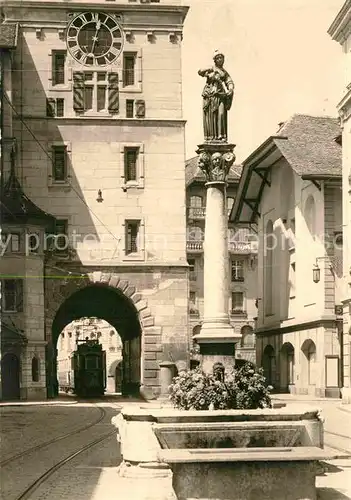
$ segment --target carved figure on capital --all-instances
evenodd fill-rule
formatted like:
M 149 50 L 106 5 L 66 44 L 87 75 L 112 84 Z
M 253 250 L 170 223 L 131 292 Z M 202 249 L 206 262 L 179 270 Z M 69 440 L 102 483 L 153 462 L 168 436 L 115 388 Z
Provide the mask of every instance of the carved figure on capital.
M 235 160 L 235 155 L 231 152 L 227 152 L 223 154 L 220 152 L 215 152 L 211 154 L 205 151 L 200 153 L 198 160 L 198 165 L 201 170 L 205 173 L 206 178 L 208 182 L 213 182 L 217 181 L 221 182 L 225 182 L 229 173 L 231 167 Z

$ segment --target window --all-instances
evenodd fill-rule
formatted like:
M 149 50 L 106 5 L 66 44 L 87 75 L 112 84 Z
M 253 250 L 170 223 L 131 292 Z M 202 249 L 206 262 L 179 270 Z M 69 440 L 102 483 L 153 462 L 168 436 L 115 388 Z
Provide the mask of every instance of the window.
M 32 359 L 32 381 L 35 382 L 39 382 L 40 376 L 40 361 L 35 355 Z
M 266 226 L 265 239 L 265 246 L 264 250 L 265 254 L 264 275 L 264 287 L 265 295 L 264 293 L 265 303 L 265 315 L 271 315 L 273 312 L 273 260 L 274 238 L 274 230 L 272 221 L 268 221 Z
M 37 254 L 40 246 L 40 238 L 38 233 L 31 233 L 33 234 L 29 234 L 28 243 L 28 253 Z
M 126 247 L 125 251 L 126 255 L 137 253 L 139 250 L 138 246 L 139 244 L 138 240 L 140 227 L 140 221 L 136 220 L 132 220 L 134 221 L 126 221 L 125 227 L 126 229 Z
M 21 312 L 23 309 L 23 281 L 20 279 L 6 279 L 2 281 L 2 287 L 3 291 L 2 298 L 2 306 L 3 312 Z
M 232 314 L 240 314 L 244 312 L 244 293 L 242 292 L 232 292 L 232 305 L 231 310 Z
M 205 214 L 205 208 L 203 205 L 203 198 L 200 196 L 195 195 L 190 197 L 190 206 L 188 212 L 190 218 L 196 219 L 200 218 L 200 219 L 204 218 Z
M 290 268 L 290 278 L 289 282 L 290 286 L 290 298 L 295 298 L 296 284 L 296 263 L 291 263 Z
M 58 146 L 52 146 L 52 156 L 53 170 L 52 174 L 54 182 L 65 182 L 67 179 L 67 146 L 63 145 Z
M 231 264 L 231 281 L 234 282 L 243 282 L 244 280 L 244 261 L 242 260 L 233 260 Z
M 198 311 L 196 301 L 196 292 L 192 291 L 190 291 L 189 296 L 189 313 L 194 315 L 198 315 Z
M 124 172 L 125 182 L 137 181 L 137 167 L 138 155 L 139 151 L 138 148 L 133 147 L 133 148 L 126 147 L 124 150 Z
M 65 84 L 65 67 L 66 55 L 66 51 L 53 51 L 52 56 L 52 84 L 54 85 L 58 85 Z
M 84 112 L 99 113 L 103 112 L 116 113 L 119 111 L 119 79 L 117 73 L 102 71 L 85 71 L 81 72 L 74 72 L 73 77 L 74 82 L 73 91 L 73 106 L 74 110 L 80 113 Z
M 64 115 L 64 99 L 62 98 L 52 99 L 54 98 L 48 98 L 46 101 L 46 115 L 49 117 L 63 117 Z
M 230 215 L 234 202 L 234 198 L 232 197 L 227 197 L 227 202 L 228 216 Z
M 134 116 L 134 100 L 126 100 L 126 117 L 129 118 L 133 118 Z
M 2 242 L 0 255 L 2 256 L 6 251 L 14 252 L 15 253 L 20 251 L 20 235 L 17 233 L 6 233 L 2 232 L 1 235 L 1 240 Z
M 55 248 L 54 248 L 56 252 L 67 253 L 68 247 L 68 220 L 66 219 L 58 219 L 56 220 L 55 229 L 55 235 L 56 233 L 55 242 Z
M 196 281 L 195 263 L 195 259 L 188 259 L 189 271 L 189 277 L 190 281 Z
M 59 117 L 63 117 L 64 115 L 64 100 L 63 98 L 60 98 L 56 99 L 56 116 Z
M 255 340 L 253 330 L 251 326 L 247 325 L 246 325 L 241 328 L 241 336 L 242 334 L 241 341 L 241 347 L 254 347 L 255 343 Z
M 128 86 L 132 86 L 135 85 L 135 74 L 136 58 L 136 54 L 134 53 L 124 53 L 123 56 L 123 85 L 124 87 Z
M 201 196 L 197 196 L 195 195 L 190 197 L 190 207 L 195 208 L 201 208 L 203 203 L 203 200 Z

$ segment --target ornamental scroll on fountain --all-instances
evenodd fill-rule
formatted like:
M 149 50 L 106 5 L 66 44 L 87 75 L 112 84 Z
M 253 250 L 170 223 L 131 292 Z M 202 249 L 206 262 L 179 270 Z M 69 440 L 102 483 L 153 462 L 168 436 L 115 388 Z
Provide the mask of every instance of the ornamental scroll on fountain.
M 194 338 L 200 349 L 202 369 L 211 373 L 214 363 L 221 362 L 225 368 L 233 368 L 235 361 L 235 345 L 239 340 L 241 336 L 235 333 L 229 319 L 229 284 L 228 277 L 229 273 L 228 254 L 228 215 L 226 197 L 227 178 L 231 167 L 235 160 L 234 149 L 236 145 L 228 143 L 228 113 L 232 106 L 234 91 L 234 84 L 229 74 L 224 68 L 224 55 L 217 50 L 213 57 L 213 66 L 197 71 L 200 76 L 207 79 L 202 93 L 203 103 L 203 117 L 204 143 L 198 146 L 198 166 L 204 173 L 206 177 L 206 208 L 204 254 L 204 316 L 200 332 Z

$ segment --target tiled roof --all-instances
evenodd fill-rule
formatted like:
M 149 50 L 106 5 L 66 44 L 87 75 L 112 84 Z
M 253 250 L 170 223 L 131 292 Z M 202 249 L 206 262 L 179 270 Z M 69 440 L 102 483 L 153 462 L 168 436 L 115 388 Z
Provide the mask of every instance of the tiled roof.
M 15 48 L 17 44 L 18 24 L 0 24 L 0 48 L 9 48 L 7 49 Z
M 277 134 L 273 137 L 273 141 L 294 170 L 299 175 L 316 175 L 341 176 L 342 172 L 342 149 L 336 138 L 342 133 L 337 119 L 329 117 L 321 117 L 298 114 L 291 117 L 281 128 Z
M 206 179 L 205 175 L 202 171 L 198 166 L 198 157 L 196 156 L 186 161 L 185 170 L 185 174 L 186 184 L 187 188 L 192 182 L 196 181 L 205 183 Z M 233 165 L 230 170 L 228 177 L 228 182 L 239 182 L 241 174 L 242 169 L 242 165 Z

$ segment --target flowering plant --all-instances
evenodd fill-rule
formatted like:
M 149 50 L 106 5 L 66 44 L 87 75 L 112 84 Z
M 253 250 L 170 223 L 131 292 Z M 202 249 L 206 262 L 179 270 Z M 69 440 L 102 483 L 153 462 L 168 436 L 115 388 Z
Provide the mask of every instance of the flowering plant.
M 178 376 L 174 378 L 169 388 L 171 402 L 176 408 L 184 410 L 231 409 L 251 409 L 271 407 L 271 400 L 269 394 L 272 388 L 265 385 L 265 380 L 262 369 L 255 369 L 252 364 L 248 363 L 241 368 L 232 370 L 219 376 L 218 366 L 215 370 L 213 374 L 206 374 L 199 368 L 192 370 L 181 372 Z

